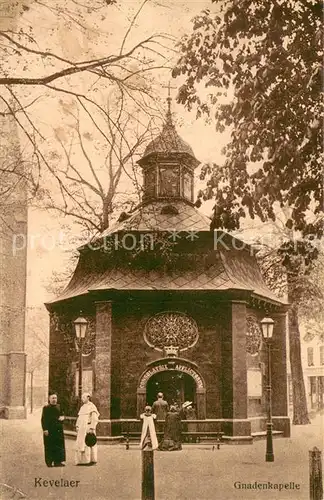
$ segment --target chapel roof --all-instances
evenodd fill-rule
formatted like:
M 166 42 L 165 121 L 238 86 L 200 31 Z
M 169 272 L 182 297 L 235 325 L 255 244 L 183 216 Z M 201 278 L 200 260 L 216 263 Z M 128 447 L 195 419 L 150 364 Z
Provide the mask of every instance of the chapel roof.
M 154 197 L 143 202 L 131 212 L 123 215 L 115 225 L 105 230 L 94 240 L 80 249 L 79 262 L 70 282 L 61 295 L 54 300 L 51 304 L 101 291 L 215 291 L 221 292 L 237 290 L 247 292 L 277 304 L 285 303 L 268 288 L 263 280 L 254 253 L 249 245 L 242 246 L 243 242 L 220 230 L 221 244 L 215 249 L 215 233 L 210 230 L 211 220 L 199 211 L 192 202 L 180 196 L 169 196 L 164 198 Z M 119 247 L 115 253 L 105 255 L 95 249 L 102 247 L 102 243 L 123 235 L 153 233 L 158 232 L 179 244 L 180 266 L 166 270 L 164 265 L 149 268 L 129 262 L 130 258 L 123 254 Z M 192 148 L 178 135 L 172 122 L 169 99 L 169 108 L 161 134 L 148 145 L 142 158 L 138 163 L 144 167 L 151 162 L 150 156 L 155 155 L 153 162 L 159 163 L 165 153 L 175 160 L 185 153 L 193 168 L 200 162 L 195 158 Z M 189 258 L 190 265 L 181 269 L 181 263 Z
M 144 152 L 143 158 L 144 158 L 151 154 L 156 153 L 186 153 L 194 157 L 195 157 L 193 150 L 189 144 L 181 138 L 176 129 L 173 123 L 166 121 L 163 126 L 161 133 L 154 139 L 148 144 Z
M 237 240 L 226 233 L 219 231 L 201 233 L 209 242 L 206 248 L 197 254 L 196 264 L 184 270 L 175 268 L 167 272 L 162 268 L 148 270 L 138 267 L 123 266 L 111 259 L 111 263 L 102 269 L 98 266 L 89 266 L 85 255 L 81 255 L 75 272 L 69 284 L 62 294 L 56 299 L 52 303 L 86 295 L 92 292 L 107 291 L 207 291 L 230 292 L 234 290 L 250 292 L 253 296 L 267 300 L 278 305 L 286 303 L 278 297 L 266 286 L 249 244 L 245 249 L 237 250 Z M 214 249 L 215 235 L 221 244 Z
M 192 205 L 182 200 L 166 200 L 154 200 L 149 203 L 138 206 L 130 216 L 125 220 L 117 223 L 110 228 L 106 229 L 99 237 L 102 238 L 120 231 L 206 231 L 210 230 L 211 219 L 200 212 Z
M 159 135 L 150 142 L 147 146 L 142 157 L 138 162 L 142 167 L 146 162 L 149 157 L 155 155 L 172 155 L 185 154 L 190 156 L 194 166 L 197 166 L 201 163 L 196 158 L 192 148 L 178 133 L 172 120 L 171 105 L 171 98 L 167 98 L 168 104 L 168 110 L 166 114 L 166 118 L 162 130 Z

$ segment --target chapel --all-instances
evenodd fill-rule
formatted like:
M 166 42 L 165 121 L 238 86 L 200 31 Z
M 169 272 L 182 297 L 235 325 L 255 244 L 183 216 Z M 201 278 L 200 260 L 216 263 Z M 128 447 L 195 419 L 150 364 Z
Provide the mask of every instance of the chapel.
M 225 440 L 232 443 L 252 442 L 254 436 L 266 429 L 267 392 L 266 349 L 263 341 L 260 321 L 268 314 L 274 321 L 272 360 L 272 401 L 273 429 L 285 437 L 290 435 L 290 422 L 287 412 L 286 322 L 287 304 L 276 296 L 264 282 L 252 247 L 223 231 L 211 231 L 209 219 L 195 207 L 194 190 L 195 169 L 200 164 L 190 146 L 179 135 L 172 120 L 170 102 L 161 133 L 147 145 L 142 158 L 138 162 L 143 172 L 143 194 L 141 202 L 131 213 L 123 213 L 116 224 L 79 249 L 79 260 L 71 280 L 64 292 L 47 306 L 50 318 L 49 386 L 57 391 L 66 415 L 72 419 L 77 415 L 80 365 L 80 350 L 75 333 L 74 321 L 81 315 L 87 322 L 87 330 L 82 349 L 82 390 L 90 391 L 101 415 L 96 433 L 114 442 L 130 430 L 141 430 L 139 417 L 146 405 L 154 402 L 159 391 L 169 403 L 191 401 L 196 411 L 197 429 L 203 431 L 223 431 Z

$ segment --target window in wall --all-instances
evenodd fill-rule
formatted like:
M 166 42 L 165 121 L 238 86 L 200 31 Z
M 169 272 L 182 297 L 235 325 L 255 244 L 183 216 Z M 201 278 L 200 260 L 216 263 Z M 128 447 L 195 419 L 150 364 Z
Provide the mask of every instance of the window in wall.
M 91 395 L 93 391 L 93 373 L 92 369 L 84 369 L 82 375 L 82 392 L 89 392 Z M 75 392 L 76 396 L 78 395 L 79 375 L 79 373 L 78 368 L 75 373 Z
M 312 409 L 316 407 L 317 393 L 317 382 L 316 377 L 309 377 L 309 382 L 310 382 L 309 386 L 310 390 L 310 405 Z
M 154 167 L 145 171 L 144 178 L 144 186 L 145 194 L 148 196 L 153 196 L 155 195 L 156 175 L 156 171 Z
M 309 385 L 310 395 L 315 394 L 316 392 L 316 377 L 309 377 Z
M 192 200 L 192 191 L 193 179 L 191 174 L 186 170 L 184 170 L 183 173 L 183 193 L 184 197 L 190 200 Z
M 320 346 L 320 365 L 323 366 L 324 364 L 324 345 Z
M 314 359 L 313 347 L 308 347 L 307 350 L 307 358 L 308 366 L 314 366 L 314 361 L 313 357 Z
M 179 167 L 174 166 L 170 167 L 160 167 L 159 174 L 160 172 L 159 179 L 159 196 L 179 196 Z

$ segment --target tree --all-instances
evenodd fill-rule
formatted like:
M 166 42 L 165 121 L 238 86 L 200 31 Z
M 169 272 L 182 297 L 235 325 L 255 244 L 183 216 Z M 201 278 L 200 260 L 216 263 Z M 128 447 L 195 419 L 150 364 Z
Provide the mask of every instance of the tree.
M 317 324 L 316 330 L 319 335 L 324 323 L 324 255 L 321 251 L 313 266 L 308 278 L 310 284 L 309 289 L 309 293 L 305 293 L 303 299 L 300 303 L 299 312 L 300 310 L 300 315 L 305 326 Z
M 215 0 L 220 9 L 219 15 L 214 15 L 208 10 L 194 19 L 192 34 L 185 36 L 180 45 L 182 55 L 173 71 L 173 76 L 184 75 L 187 81 L 179 88 L 178 100 L 189 108 L 196 107 L 198 115 L 214 111 L 218 131 L 223 131 L 225 127 L 232 127 L 231 140 L 225 149 L 226 161 L 223 167 L 209 165 L 206 171 L 211 172 L 210 187 L 217 188 L 216 199 L 217 211 L 214 215 L 214 225 L 234 229 L 239 227 L 239 220 L 247 214 L 253 218 L 257 215 L 262 220 L 275 217 L 273 204 L 277 201 L 282 206 L 288 205 L 294 209 L 286 225 L 305 234 L 323 235 L 322 160 L 323 130 L 320 123 L 323 112 L 322 87 L 322 3 L 311 0 L 263 0 L 257 3 L 253 0 L 231 1 Z M 205 99 L 198 94 L 201 83 L 211 92 Z M 310 210 L 318 216 L 312 223 L 308 223 L 306 210 Z M 233 97 L 230 102 L 222 103 L 224 96 L 230 98 L 233 91 Z
M 322 3 L 314 0 L 260 0 L 214 0 L 219 8 L 217 14 L 207 10 L 193 20 L 193 32 L 184 37 L 180 44 L 182 54 L 173 72 L 174 78 L 182 74 L 186 82 L 179 88 L 178 101 L 190 109 L 195 108 L 198 116 L 214 116 L 219 133 L 230 127 L 231 138 L 224 151 L 225 159 L 224 165 L 204 165 L 201 178 L 207 179 L 207 188 L 199 193 L 199 199 L 215 198 L 212 228 L 238 229 L 244 217 L 258 218 L 262 221 L 276 220 L 279 207 L 290 211 L 285 223 L 291 237 L 277 250 L 287 275 L 288 297 L 292 305 L 289 314 L 290 338 L 290 351 L 294 392 L 294 423 L 308 423 L 305 394 L 300 361 L 300 342 L 298 324 L 298 288 L 295 280 L 299 274 L 307 275 L 312 259 L 317 258 L 318 250 L 311 242 L 323 236 L 323 193 L 322 189 L 323 131 L 320 120 L 323 115 L 322 82 Z M 301 235 L 307 240 L 294 241 Z
M 139 118 L 140 112 L 130 111 L 134 106 L 127 102 L 126 97 L 122 91 L 116 98 L 109 94 L 104 112 L 97 113 L 95 121 L 93 116 L 79 99 L 79 108 L 72 102 L 68 105 L 64 104 L 65 113 L 73 122 L 64 128 L 59 127 L 55 130 L 57 139 L 61 146 L 63 153 L 63 157 L 54 151 L 51 158 L 51 173 L 50 178 L 54 177 L 58 188 L 57 192 L 53 192 L 53 186 L 49 189 L 41 189 L 41 206 L 55 211 L 64 216 L 68 216 L 77 222 L 91 234 L 101 232 L 109 227 L 111 217 L 116 208 L 131 206 L 136 200 L 128 193 L 123 193 L 120 189 L 120 181 L 127 181 L 139 196 L 140 187 L 137 180 L 136 157 L 148 140 L 152 137 L 153 127 L 152 120 L 148 120 L 144 125 Z
M 310 315 L 317 316 L 319 307 L 323 305 L 323 291 L 319 283 L 314 282 L 314 276 L 323 264 L 311 255 L 318 251 L 312 245 L 301 240 L 292 240 L 290 232 L 285 225 L 280 227 L 278 221 L 272 224 L 276 227 L 271 238 L 271 244 L 266 245 L 261 243 L 258 258 L 265 280 L 270 288 L 279 296 L 286 296 L 290 304 L 288 315 L 289 352 L 292 381 L 293 399 L 293 424 L 309 423 L 302 365 L 300 340 L 301 336 L 300 321 L 305 315 L 307 308 Z
M 125 104 L 127 100 L 129 116 L 136 107 L 149 116 L 148 122 L 156 111 L 152 81 L 152 72 L 166 64 L 168 48 L 164 44 L 172 37 L 157 33 L 139 38 L 138 34 L 133 34 L 139 16 L 148 0 L 144 0 L 125 25 L 125 31 L 117 30 L 113 33 L 106 33 L 105 27 L 113 8 L 113 0 L 95 0 L 90 6 L 76 0 L 29 0 L 2 5 L 5 14 L 0 24 L 0 48 L 1 64 L 0 91 L 0 115 L 14 117 L 20 133 L 21 142 L 25 141 L 23 148 L 33 169 L 32 183 L 35 195 L 41 183 L 40 178 L 44 170 L 51 173 L 55 177 L 59 188 L 64 190 L 62 179 L 55 175 L 49 155 L 48 138 L 49 132 L 43 125 L 42 115 L 47 106 L 64 97 L 74 100 L 92 121 L 95 127 L 99 115 L 105 116 L 108 128 L 118 128 L 112 132 L 123 137 L 123 126 L 111 119 L 112 103 L 108 102 L 109 112 L 107 112 L 107 94 L 120 93 L 123 101 L 121 115 L 124 120 L 126 113 Z M 86 50 L 74 50 L 61 43 L 62 31 L 74 33 L 75 42 L 86 46 Z M 49 25 L 55 28 L 49 29 L 45 40 L 39 25 L 42 20 L 48 21 Z M 52 153 L 56 145 L 51 144 Z M 110 201 L 106 199 L 105 203 L 109 205 Z M 80 53 L 85 54 L 80 60 Z
M 132 72 L 127 66 L 131 58 L 140 58 L 141 49 L 146 49 L 154 53 L 158 52 L 153 48 L 160 45 L 160 40 L 167 39 L 166 35 L 158 34 L 150 36 L 139 42 L 127 48 L 127 44 L 129 36 L 136 20 L 148 0 L 144 0 L 131 21 L 118 49 L 115 53 L 100 57 L 79 61 L 70 60 L 50 50 L 42 50 L 38 48 L 41 44 L 34 38 L 34 31 L 35 27 L 27 22 L 24 28 L 18 26 L 19 18 L 31 9 L 30 5 L 42 8 L 56 17 L 57 21 L 69 19 L 70 26 L 76 27 L 86 32 L 90 27 L 85 20 L 87 13 L 88 19 L 93 12 L 97 18 L 101 13 L 101 21 L 104 21 L 107 13 L 102 10 L 116 1 L 112 0 L 96 0 L 90 7 L 74 0 L 64 0 L 64 7 L 60 1 L 25 0 L 27 1 L 3 5 L 6 21 L 1 22 L 0 37 L 2 39 L 1 50 L 4 62 L 11 56 L 18 56 L 22 65 L 17 65 L 28 75 L 14 76 L 11 69 L 4 66 L 4 75 L 0 79 L 0 86 L 16 85 L 25 86 L 46 85 L 69 76 L 85 72 L 125 85 L 137 71 Z M 41 59 L 49 62 L 49 66 L 52 70 L 41 76 L 31 76 L 34 70 L 33 64 Z M 12 24 L 17 26 L 18 32 L 10 29 Z M 62 66 L 53 71 L 57 64 Z

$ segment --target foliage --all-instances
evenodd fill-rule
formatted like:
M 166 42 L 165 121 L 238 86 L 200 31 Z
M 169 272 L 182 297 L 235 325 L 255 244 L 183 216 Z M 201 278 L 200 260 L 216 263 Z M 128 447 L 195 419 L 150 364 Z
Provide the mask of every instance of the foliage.
M 300 353 L 299 308 L 310 287 L 306 285 L 313 259 L 317 257 L 318 249 L 312 240 L 323 237 L 323 193 L 322 189 L 323 135 L 322 61 L 323 51 L 322 2 L 310 0 L 214 0 L 219 12 L 213 14 L 208 9 L 194 19 L 192 33 L 183 38 L 180 45 L 182 54 L 173 72 L 174 77 L 182 75 L 186 82 L 179 88 L 178 101 L 190 109 L 195 108 L 198 116 L 210 116 L 214 112 L 218 132 L 231 129 L 231 138 L 224 151 L 225 161 L 221 167 L 215 164 L 204 165 L 201 179 L 207 179 L 207 188 L 199 194 L 199 198 L 207 199 L 215 197 L 213 226 L 233 230 L 239 228 L 242 218 L 247 217 L 276 221 L 282 210 L 287 216 L 285 222 L 288 237 L 274 251 L 270 260 L 270 275 L 275 273 L 276 266 L 286 278 L 286 290 L 291 307 L 288 314 L 289 324 L 290 363 L 292 372 L 294 413 L 293 424 L 308 424 L 307 408 Z M 297 233 L 309 239 L 296 240 Z
M 311 0 L 229 0 L 214 0 L 219 8 L 217 15 L 207 10 L 193 20 L 193 32 L 183 38 L 180 45 L 182 55 L 173 71 L 173 77 L 183 75 L 186 81 L 179 90 L 178 101 L 190 109 L 195 108 L 198 115 L 215 113 L 217 130 L 221 132 L 227 127 L 231 127 L 231 139 L 225 150 L 226 159 L 223 166 L 212 164 L 204 166 L 202 177 L 209 176 L 206 191 L 199 196 L 209 198 L 215 196 L 214 226 L 235 229 L 239 227 L 241 219 L 248 214 L 253 219 L 256 215 L 263 221 L 276 218 L 274 203 L 291 206 L 291 215 L 286 223 L 288 228 L 321 237 L 323 233 L 322 165 L 323 157 L 323 130 L 321 125 L 323 114 L 322 85 L 322 61 L 323 51 L 322 2 Z M 309 212 L 315 215 L 309 219 Z

